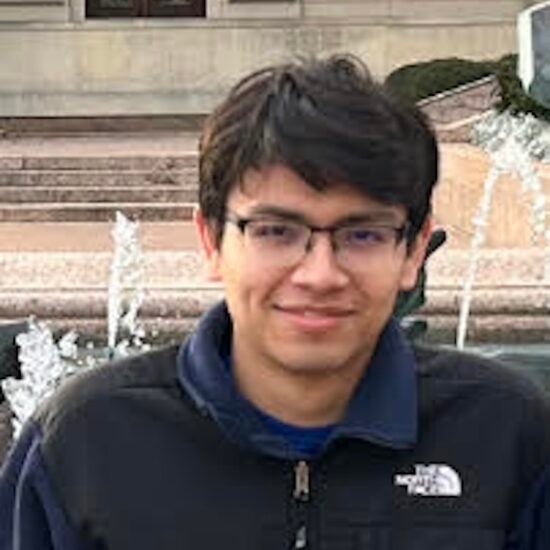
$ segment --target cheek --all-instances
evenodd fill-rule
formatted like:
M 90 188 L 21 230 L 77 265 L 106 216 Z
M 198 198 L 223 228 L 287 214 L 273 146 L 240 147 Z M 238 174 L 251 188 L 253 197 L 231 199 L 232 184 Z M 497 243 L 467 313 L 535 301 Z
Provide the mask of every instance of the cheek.
M 385 269 L 380 271 L 375 274 L 373 273 L 360 284 L 356 286 L 365 305 L 365 311 L 372 315 L 378 312 L 382 315 L 386 315 L 388 311 L 391 311 L 397 295 L 400 289 L 401 277 L 402 273 L 400 269 L 392 267 L 385 267 Z
M 231 261 L 222 261 L 220 270 L 221 276 L 221 280 L 225 289 L 227 301 L 235 304 L 239 303 L 239 307 L 253 307 L 266 301 L 280 285 L 283 278 L 282 274 L 278 273 L 272 269 L 268 269 L 257 263 L 234 251 L 227 251 L 224 255 L 225 258 L 231 258 Z

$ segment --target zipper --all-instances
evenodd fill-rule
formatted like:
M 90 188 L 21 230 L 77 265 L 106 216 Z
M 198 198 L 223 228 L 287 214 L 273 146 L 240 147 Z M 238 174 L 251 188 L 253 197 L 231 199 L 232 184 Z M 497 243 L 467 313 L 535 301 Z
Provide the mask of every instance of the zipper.
M 298 529 L 296 533 L 296 536 L 294 544 L 294 549 L 306 549 L 307 547 L 307 529 L 305 525 L 301 525 Z
M 301 459 L 294 467 L 295 480 L 294 487 L 294 499 L 305 502 L 309 500 L 310 488 L 310 479 L 309 466 L 307 462 Z
M 304 550 L 308 548 L 308 539 L 307 510 L 310 499 L 310 468 L 308 463 L 304 460 L 300 460 L 294 466 L 294 482 L 293 497 L 297 520 L 295 530 L 293 549 L 298 550 Z

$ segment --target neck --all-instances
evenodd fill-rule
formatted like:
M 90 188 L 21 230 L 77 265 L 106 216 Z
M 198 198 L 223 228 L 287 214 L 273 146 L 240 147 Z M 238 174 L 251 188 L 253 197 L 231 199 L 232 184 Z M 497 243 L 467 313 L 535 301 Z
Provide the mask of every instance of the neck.
M 240 392 L 260 410 L 288 424 L 304 427 L 313 427 L 333 424 L 342 419 L 352 395 L 362 375 L 369 358 L 363 358 L 355 369 L 334 369 L 316 373 L 292 371 L 279 364 L 262 363 L 257 359 L 234 345 L 232 358 L 234 376 Z

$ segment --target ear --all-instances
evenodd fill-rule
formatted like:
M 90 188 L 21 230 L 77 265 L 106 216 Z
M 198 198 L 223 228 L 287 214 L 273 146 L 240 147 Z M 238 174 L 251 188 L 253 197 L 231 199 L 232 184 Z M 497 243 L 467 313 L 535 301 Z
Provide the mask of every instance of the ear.
M 216 239 L 216 229 L 213 223 L 205 219 L 200 209 L 196 208 L 193 218 L 195 226 L 199 239 L 202 251 L 205 255 L 207 266 L 207 272 L 208 278 L 212 281 L 218 281 L 221 279 L 220 274 L 220 251 Z
M 407 255 L 405 259 L 401 275 L 400 289 L 405 291 L 410 290 L 416 285 L 418 274 L 425 260 L 427 248 L 433 227 L 432 217 L 428 216 L 407 251 Z

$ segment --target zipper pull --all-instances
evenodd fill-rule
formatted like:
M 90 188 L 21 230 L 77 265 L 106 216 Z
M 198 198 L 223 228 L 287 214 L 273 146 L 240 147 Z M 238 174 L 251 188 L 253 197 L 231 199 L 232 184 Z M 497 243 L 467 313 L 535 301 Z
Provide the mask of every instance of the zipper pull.
M 296 533 L 296 537 L 294 547 L 294 549 L 298 550 L 299 549 L 305 549 L 307 546 L 307 532 L 306 527 L 305 525 L 300 527 Z
M 305 501 L 309 500 L 310 490 L 310 483 L 309 476 L 310 478 L 309 466 L 307 462 L 301 459 L 295 466 L 294 471 L 295 475 L 294 498 L 301 501 Z

